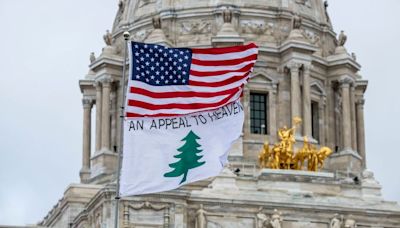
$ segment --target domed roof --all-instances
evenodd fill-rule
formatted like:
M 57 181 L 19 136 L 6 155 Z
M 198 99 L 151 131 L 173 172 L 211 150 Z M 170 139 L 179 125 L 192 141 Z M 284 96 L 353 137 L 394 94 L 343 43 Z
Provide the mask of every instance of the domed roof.
M 151 25 L 155 16 L 160 17 L 162 34 L 173 46 L 210 46 L 212 38 L 217 35 L 224 23 L 223 11 L 228 8 L 232 13 L 231 23 L 239 36 L 246 42 L 255 42 L 261 47 L 279 47 L 288 37 L 293 28 L 293 19 L 296 15 L 301 18 L 302 27 L 300 31 L 309 43 L 319 48 L 321 53 L 333 54 L 337 42 L 330 21 L 327 11 L 327 3 L 319 0 L 203 0 L 120 0 L 118 11 L 113 28 L 113 34 L 117 48 L 122 45 L 123 41 L 121 37 L 123 31 L 128 30 L 131 34 L 134 41 L 144 42 L 155 28 Z

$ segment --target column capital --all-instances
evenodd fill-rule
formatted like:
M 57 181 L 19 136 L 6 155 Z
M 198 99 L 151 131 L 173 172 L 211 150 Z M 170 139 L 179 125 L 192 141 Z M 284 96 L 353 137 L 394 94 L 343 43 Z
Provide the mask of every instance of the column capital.
M 93 104 L 93 99 L 87 97 L 83 97 L 85 98 L 82 98 L 82 104 L 84 108 L 91 108 Z
M 99 81 L 102 83 L 103 87 L 109 87 L 112 82 L 114 81 L 112 77 L 110 76 L 104 76 L 106 77 L 102 77 Z
M 351 79 L 347 77 L 344 78 L 339 80 L 338 83 L 339 81 L 339 86 L 342 88 L 348 88 L 354 84 L 354 81 Z
M 363 98 L 359 98 L 361 99 L 357 99 L 356 102 L 357 105 L 362 106 L 365 104 L 365 99 Z
M 101 81 L 99 80 L 95 80 L 93 83 L 93 87 L 97 88 L 95 89 L 97 90 L 101 90 L 102 86 Z
M 286 64 L 287 69 L 288 68 L 292 71 L 299 71 L 303 64 L 299 63 L 300 62 L 291 61 L 290 62 Z

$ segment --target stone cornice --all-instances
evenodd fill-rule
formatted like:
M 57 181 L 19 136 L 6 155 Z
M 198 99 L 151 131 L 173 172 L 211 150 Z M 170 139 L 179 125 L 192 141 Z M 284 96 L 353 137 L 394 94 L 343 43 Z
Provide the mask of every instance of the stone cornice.
M 93 83 L 95 82 L 94 80 L 82 79 L 83 80 L 79 80 L 79 85 L 81 93 L 83 93 L 86 91 L 84 90 L 92 89 L 93 87 Z
M 366 80 L 357 80 L 355 84 L 356 90 L 360 90 L 363 93 L 365 93 L 367 89 L 368 85 L 368 81 Z
M 327 65 L 331 67 L 338 66 L 344 66 L 350 68 L 355 72 L 359 71 L 361 69 L 361 65 L 356 62 L 350 55 L 346 54 L 342 54 L 340 55 L 333 55 L 329 56 L 326 58 L 327 62 Z
M 79 189 L 84 189 L 88 190 L 95 191 L 97 192 L 100 188 L 101 187 L 97 185 L 81 184 L 70 184 L 64 192 L 63 196 L 53 208 L 48 213 L 44 218 L 44 219 L 37 224 L 42 225 L 43 225 L 47 227 L 52 225 L 60 216 L 67 208 L 69 203 L 81 203 L 85 204 L 94 196 L 89 194 L 84 194 L 78 193 Z

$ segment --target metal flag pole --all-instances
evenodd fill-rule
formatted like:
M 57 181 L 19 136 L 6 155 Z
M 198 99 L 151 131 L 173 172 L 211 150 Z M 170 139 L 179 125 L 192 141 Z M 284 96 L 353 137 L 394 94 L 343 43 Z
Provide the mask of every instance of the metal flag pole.
M 124 50 L 123 67 L 122 78 L 120 83 L 120 87 L 122 90 L 122 97 L 120 113 L 120 140 L 118 154 L 117 178 L 116 184 L 115 211 L 114 228 L 118 228 L 119 213 L 120 187 L 120 179 L 121 165 L 123 153 L 123 136 L 124 128 L 125 108 L 125 104 L 126 90 L 125 86 L 126 76 L 126 69 L 127 47 L 127 43 L 130 37 L 130 33 L 126 31 L 123 33 L 124 41 L 125 39 L 124 46 Z

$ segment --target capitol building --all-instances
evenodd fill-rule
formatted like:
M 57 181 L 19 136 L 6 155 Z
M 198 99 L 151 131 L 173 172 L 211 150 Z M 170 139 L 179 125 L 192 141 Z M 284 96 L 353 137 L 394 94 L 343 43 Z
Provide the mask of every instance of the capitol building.
M 123 104 L 121 82 L 123 70 L 125 41 L 122 33 L 128 31 L 132 41 L 158 44 L 173 47 L 193 47 L 197 48 L 222 47 L 246 44 L 253 42 L 259 46 L 259 55 L 250 80 L 246 85 L 241 99 L 245 113 L 245 121 L 241 136 L 230 149 L 229 164 L 219 176 L 190 184 L 175 190 L 160 193 L 120 198 L 118 210 L 119 228 L 159 227 L 170 228 L 337 228 L 389 228 L 400 227 L 400 207 L 397 203 L 385 201 L 381 193 L 381 187 L 372 172 L 365 167 L 368 153 L 365 147 L 364 106 L 364 95 L 369 84 L 359 73 L 361 67 L 355 56 L 346 50 L 346 33 L 333 28 L 328 12 L 328 2 L 319 0 L 120 0 L 113 27 L 104 34 L 104 48 L 99 56 L 91 55 L 88 73 L 78 82 L 82 93 L 83 123 L 82 164 L 79 184 L 70 184 L 60 199 L 36 227 L 75 228 L 114 228 L 118 155 L 120 140 L 119 107 Z M 296 128 L 294 148 L 298 149 L 308 142 L 315 148 L 328 147 L 332 150 L 322 169 L 315 171 L 288 169 L 270 169 L 259 164 L 259 157 L 265 143 L 272 146 L 280 141 L 279 128 L 296 126 L 298 117 L 303 121 Z

